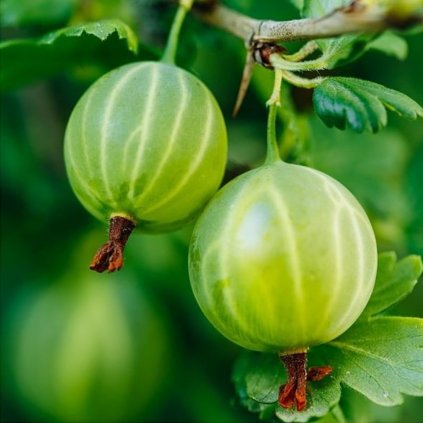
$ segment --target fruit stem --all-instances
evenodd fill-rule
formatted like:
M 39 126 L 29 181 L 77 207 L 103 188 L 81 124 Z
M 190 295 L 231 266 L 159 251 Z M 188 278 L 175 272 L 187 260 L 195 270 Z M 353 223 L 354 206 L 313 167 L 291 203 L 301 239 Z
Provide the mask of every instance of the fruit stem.
M 272 94 L 270 98 L 266 104 L 269 108 L 268 114 L 267 133 L 267 152 L 265 162 L 265 164 L 270 164 L 275 162 L 281 160 L 279 150 L 279 146 L 277 141 L 276 130 L 276 124 L 277 108 L 280 107 L 280 93 L 282 81 L 282 71 L 279 69 L 275 69 L 274 72 L 275 76 L 273 89 Z
M 177 12 L 173 21 L 172 25 L 167 42 L 163 56 L 161 60 L 162 62 L 171 64 L 175 64 L 175 60 L 180 31 L 186 15 L 192 7 L 194 0 L 180 0 Z
M 278 402 L 281 407 L 291 409 L 295 404 L 297 411 L 302 411 L 306 408 L 307 402 L 307 381 L 319 381 L 331 373 L 333 369 L 329 366 L 314 367 L 307 369 L 307 352 L 301 352 L 280 356 L 286 368 L 288 376 L 287 383 L 280 387 L 279 392 Z
M 118 216 L 114 216 L 110 218 L 109 235 L 109 241 L 100 248 L 95 255 L 90 265 L 90 269 L 100 273 L 105 271 L 112 272 L 116 270 L 120 270 L 123 265 L 123 254 L 125 246 L 130 235 L 135 227 L 135 223 L 127 217 Z

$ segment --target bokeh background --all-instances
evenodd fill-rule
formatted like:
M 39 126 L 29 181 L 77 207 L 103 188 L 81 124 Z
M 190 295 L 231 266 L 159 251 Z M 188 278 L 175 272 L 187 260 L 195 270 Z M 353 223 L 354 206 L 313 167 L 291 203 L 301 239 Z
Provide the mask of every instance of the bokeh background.
M 1 4 L 1 39 L 37 37 L 64 26 L 108 18 L 120 18 L 134 28 L 142 44 L 138 58 L 130 53 L 116 37 L 74 59 L 65 70 L 2 93 L 1 100 L 1 397 L 2 422 L 128 422 L 139 421 L 228 422 L 256 422 L 256 417 L 245 412 L 237 405 L 231 380 L 232 365 L 241 350 L 218 334 L 203 317 L 191 293 L 187 269 L 187 251 L 192 225 L 174 233 L 153 236 L 135 233 L 127 245 L 125 269 L 114 275 L 96 275 L 87 268 L 93 252 L 104 241 L 108 228 L 93 219 L 78 203 L 66 179 L 62 151 L 65 126 L 71 110 L 85 89 L 105 71 L 130 61 L 152 59 L 163 48 L 174 11 L 169 2 L 109 0 L 4 0 Z M 289 93 L 298 114 L 295 122 L 284 121 L 282 151 L 287 160 L 307 163 L 339 179 L 358 197 L 372 219 L 380 251 L 395 250 L 399 256 L 423 253 L 423 122 L 407 121 L 390 114 L 388 127 L 375 135 L 328 129 L 313 115 L 310 91 L 295 89 Z M 244 62 L 244 43 L 188 16 L 182 35 L 177 61 L 200 77 L 214 91 L 227 119 L 230 143 L 228 178 L 261 162 L 265 151 L 266 113 L 264 103 L 270 92 L 271 72 L 256 68 L 253 82 L 237 119 L 230 117 Z M 332 74 L 354 76 L 378 82 L 407 94 L 423 105 L 422 73 L 423 69 L 422 32 L 414 31 L 404 34 L 409 55 L 403 60 L 370 50 L 357 61 L 334 70 Z M 420 423 L 423 415 L 422 399 L 407 398 L 402 407 L 386 408 L 375 406 L 351 391 L 344 391 L 343 406 L 352 423 Z M 299 17 L 289 1 L 231 0 L 226 3 L 256 18 L 286 19 Z M 396 308 L 395 313 L 423 317 L 423 283 Z M 35 57 L 16 57 L 34 69 L 40 65 Z M 285 47 L 294 50 L 299 44 L 291 43 Z

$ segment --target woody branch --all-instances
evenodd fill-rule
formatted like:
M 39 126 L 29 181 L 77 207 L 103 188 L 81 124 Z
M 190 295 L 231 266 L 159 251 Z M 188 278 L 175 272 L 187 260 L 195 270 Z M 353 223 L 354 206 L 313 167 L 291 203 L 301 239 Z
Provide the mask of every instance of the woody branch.
M 285 21 L 263 20 L 255 19 L 233 10 L 217 2 L 208 0 L 197 0 L 195 7 L 196 14 L 205 22 L 222 29 L 242 39 L 248 44 L 252 41 L 275 42 L 324 38 L 329 38 L 351 33 L 377 33 L 389 28 L 397 27 L 401 28 L 423 22 L 423 16 L 419 11 L 409 14 L 401 15 L 386 7 L 360 0 L 353 1 L 347 6 L 336 9 L 330 13 L 318 19 L 300 19 Z

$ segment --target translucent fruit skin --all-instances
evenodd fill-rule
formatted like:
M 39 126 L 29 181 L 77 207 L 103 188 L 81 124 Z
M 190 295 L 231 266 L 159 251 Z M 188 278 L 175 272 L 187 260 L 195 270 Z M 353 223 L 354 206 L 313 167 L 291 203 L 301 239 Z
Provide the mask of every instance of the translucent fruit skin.
M 85 208 L 98 219 L 108 221 L 112 214 L 131 217 L 143 231 L 158 232 L 177 228 L 194 217 L 217 190 L 223 177 L 227 153 L 227 138 L 224 120 L 216 100 L 204 84 L 191 74 L 175 66 L 157 62 L 143 62 L 123 66 L 106 74 L 91 86 L 77 104 L 70 118 L 65 135 L 65 163 L 71 185 L 76 195 Z
M 374 234 L 365 212 L 351 193 L 337 181 L 318 171 L 301 166 L 277 162 L 243 174 L 224 187 L 208 205 L 196 224 L 191 242 L 189 258 L 190 281 L 196 298 L 207 319 L 227 338 L 245 348 L 258 351 L 294 352 L 332 340 L 348 329 L 360 315 L 368 301 L 374 286 L 377 267 L 377 252 Z

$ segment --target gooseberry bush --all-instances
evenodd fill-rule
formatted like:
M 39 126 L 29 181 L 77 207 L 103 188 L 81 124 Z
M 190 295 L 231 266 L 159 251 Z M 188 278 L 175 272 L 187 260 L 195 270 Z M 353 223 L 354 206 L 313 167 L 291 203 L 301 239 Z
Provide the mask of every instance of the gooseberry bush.
M 172 340 L 164 333 L 176 310 L 195 298 L 197 304 L 185 321 L 206 318 L 200 330 L 221 332 L 216 345 L 230 341 L 242 349 L 232 368 L 233 394 L 226 395 L 224 403 L 252 421 L 323 422 L 386 421 L 382 410 L 369 404 L 390 407 L 403 404 L 404 396 L 423 397 L 423 321 L 421 317 L 421 301 L 413 294 L 417 312 L 402 313 L 396 304 L 412 292 L 422 272 L 423 160 L 423 108 L 411 97 L 382 83 L 401 81 L 398 71 L 392 78 L 385 60 L 405 60 L 397 69 L 407 69 L 407 46 L 422 36 L 423 6 L 420 0 L 290 0 L 276 2 L 192 0 L 100 4 L 99 9 L 81 2 L 52 2 L 41 18 L 37 7 L 5 1 L 2 6 L 2 23 L 9 31 L 0 45 L 2 60 L 0 87 L 7 97 L 26 85 L 49 79 L 65 91 L 79 80 L 78 95 L 71 95 L 62 131 L 64 165 L 60 172 L 73 191 L 69 204 L 79 210 L 78 201 L 92 216 L 109 227 L 109 239 L 88 262 L 86 242 L 63 267 L 71 269 L 46 293 L 37 293 L 33 300 L 17 301 L 6 320 L 6 332 L 12 340 L 6 365 L 13 389 L 12 402 L 26 402 L 31 421 L 48 418 L 57 421 L 144 421 L 143 407 L 162 391 L 153 373 L 157 373 Z M 165 278 L 189 284 L 193 292 L 151 287 L 152 295 L 134 288 L 134 279 L 142 285 L 152 256 L 163 254 L 149 233 L 170 241 L 178 229 L 183 252 L 176 259 L 185 270 L 172 274 L 172 259 L 153 260 L 153 273 L 170 268 Z M 162 323 L 156 310 L 175 301 L 179 304 Z M 120 379 L 113 371 L 128 360 L 141 373 L 131 373 L 128 366 Z M 68 216 L 67 236 L 85 225 Z M 422 98 L 422 86 L 412 85 L 407 92 L 418 100 Z M 50 373 L 42 390 L 32 382 L 42 373 Z M 205 415 L 191 420 L 222 421 L 222 415 Z M 54 317 L 59 324 L 52 325 L 48 337 L 41 330 Z M 130 391 L 139 395 L 130 407 L 126 401 Z M 189 361 L 197 351 L 187 348 L 183 355 Z M 82 337 L 84 325 L 97 336 Z M 48 371 L 50 362 L 57 363 L 57 373 Z M 407 404 L 394 414 L 401 420 Z M 80 381 L 69 369 L 85 375 Z M 136 374 L 145 382 L 137 387 Z M 98 322 L 112 318 L 110 326 Z M 144 329 L 138 337 L 136 324 Z M 41 233 L 50 232 L 47 223 Z

